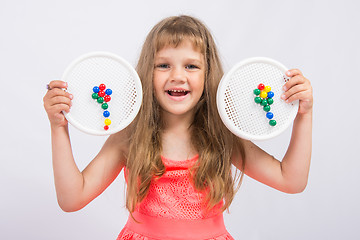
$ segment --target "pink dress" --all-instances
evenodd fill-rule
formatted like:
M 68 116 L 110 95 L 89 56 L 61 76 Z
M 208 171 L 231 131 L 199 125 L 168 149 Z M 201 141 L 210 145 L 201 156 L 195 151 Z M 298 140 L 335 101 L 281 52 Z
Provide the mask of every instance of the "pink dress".
M 190 240 L 203 240 L 207 239 L 218 240 L 234 240 L 227 231 L 224 224 L 221 208 L 223 205 L 223 200 L 208 212 L 204 207 L 204 201 L 205 193 L 196 191 L 190 181 L 189 172 L 189 168 L 198 160 L 198 155 L 193 158 L 181 161 L 176 161 L 164 158 L 162 159 L 166 168 L 165 174 L 159 179 L 151 183 L 148 195 L 137 207 L 133 215 L 138 222 L 134 221 L 130 215 L 125 226 L 118 236 L 117 240 Z

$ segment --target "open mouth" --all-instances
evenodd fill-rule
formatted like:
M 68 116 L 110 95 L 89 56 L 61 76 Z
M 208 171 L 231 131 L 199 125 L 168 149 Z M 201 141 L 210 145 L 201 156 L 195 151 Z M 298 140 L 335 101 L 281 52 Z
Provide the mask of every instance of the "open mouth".
M 171 96 L 180 97 L 178 96 L 183 96 L 187 95 L 190 91 L 182 90 L 167 90 L 166 92 Z

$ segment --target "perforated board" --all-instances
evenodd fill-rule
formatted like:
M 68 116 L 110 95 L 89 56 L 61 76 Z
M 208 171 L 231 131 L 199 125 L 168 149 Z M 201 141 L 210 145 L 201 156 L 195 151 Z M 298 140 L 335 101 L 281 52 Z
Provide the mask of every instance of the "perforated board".
M 131 123 L 137 114 L 141 105 L 142 97 L 142 89 L 140 80 L 136 72 L 130 64 L 120 57 L 114 54 L 106 52 L 93 52 L 84 55 L 73 61 L 65 71 L 61 80 L 68 82 L 68 87 L 67 91 L 73 95 L 72 106 L 69 113 L 63 113 L 71 124 L 80 130 L 90 134 L 99 135 L 107 135 L 115 133 L 123 129 Z M 104 121 L 103 110 L 100 104 L 92 98 L 93 87 L 105 84 L 107 88 L 112 89 L 111 101 L 108 103 L 110 115 L 111 125 L 109 125 L 109 130 L 104 130 Z
M 247 59 L 237 64 L 227 73 L 223 77 L 219 85 L 217 95 L 217 104 L 220 115 L 225 125 L 236 135 L 242 138 L 250 140 L 263 140 L 273 138 L 285 130 L 291 124 L 295 117 L 298 110 L 298 101 L 289 104 L 280 98 L 283 92 L 282 88 L 288 79 L 285 73 L 288 69 L 277 61 L 268 58 L 259 57 Z M 277 126 L 270 126 L 266 113 L 261 106 L 254 101 L 255 95 L 253 91 L 261 83 L 270 87 L 274 93 L 274 102 L 271 106 L 271 110 L 277 123 Z

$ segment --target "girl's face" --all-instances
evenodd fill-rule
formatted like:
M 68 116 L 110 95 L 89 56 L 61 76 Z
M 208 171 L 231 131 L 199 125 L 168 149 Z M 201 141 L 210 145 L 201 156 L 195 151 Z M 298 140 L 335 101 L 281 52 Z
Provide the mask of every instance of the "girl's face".
M 171 114 L 178 115 L 193 114 L 193 110 L 202 95 L 204 87 L 205 69 L 204 57 L 196 48 L 195 50 L 190 40 L 184 40 L 177 48 L 169 46 L 164 48 L 157 52 L 155 56 L 155 62 L 153 80 L 156 98 L 160 105 L 163 111 Z

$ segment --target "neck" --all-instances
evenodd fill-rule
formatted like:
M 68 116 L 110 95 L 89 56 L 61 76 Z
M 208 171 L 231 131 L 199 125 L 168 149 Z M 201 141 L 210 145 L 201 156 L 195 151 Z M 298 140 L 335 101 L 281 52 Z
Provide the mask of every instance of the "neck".
M 163 127 L 164 132 L 188 132 L 190 128 L 191 124 L 193 120 L 193 114 L 176 115 L 163 111 L 162 114 Z
M 162 118 L 164 123 L 164 127 L 162 133 L 162 155 L 167 158 L 174 160 L 181 160 L 188 159 L 194 156 L 197 152 L 192 146 L 190 125 L 193 119 L 193 116 L 189 114 L 185 115 L 175 115 L 163 112 Z

